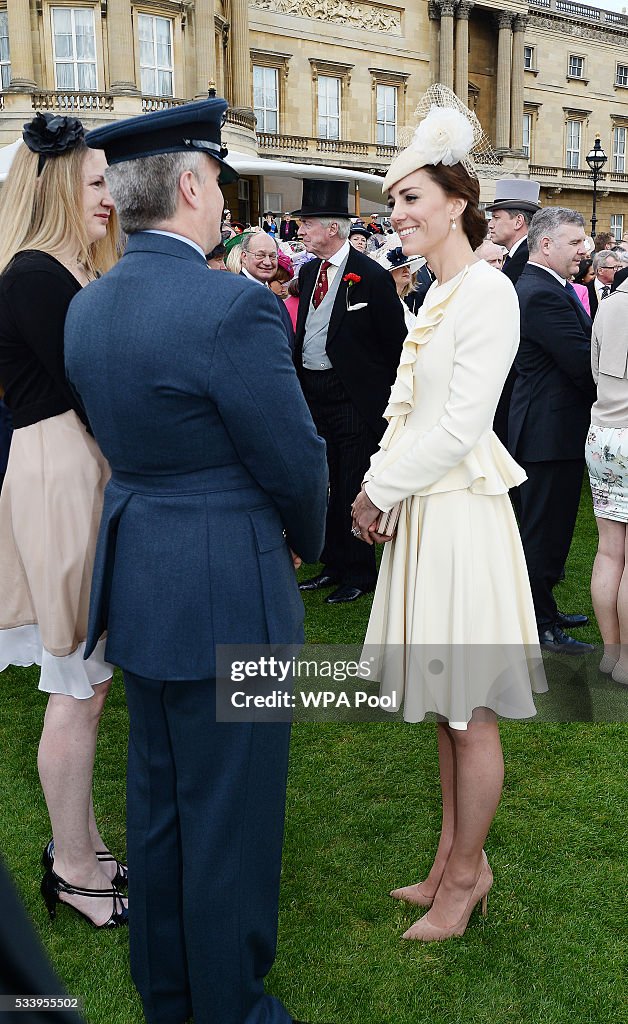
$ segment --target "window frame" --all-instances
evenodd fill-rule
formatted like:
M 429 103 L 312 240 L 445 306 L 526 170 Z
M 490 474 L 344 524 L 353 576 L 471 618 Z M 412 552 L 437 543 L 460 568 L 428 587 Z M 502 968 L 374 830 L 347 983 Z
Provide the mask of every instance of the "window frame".
M 270 65 L 253 63 L 252 68 L 253 106 L 254 112 L 257 119 L 256 130 L 267 134 L 280 134 L 281 87 L 280 82 L 279 67 Z M 271 73 L 274 77 L 275 107 L 270 107 L 265 104 L 266 94 L 266 85 L 263 89 L 264 101 L 263 107 L 258 107 L 255 103 L 255 82 L 256 72 L 262 72 L 265 79 L 267 73 Z M 266 125 L 266 116 L 270 112 L 274 112 L 276 126 L 273 130 Z M 263 116 L 263 125 L 258 115 L 258 110 Z
M 376 120 L 375 124 L 376 132 L 376 144 L 386 146 L 397 146 L 397 141 L 399 110 L 399 88 L 395 84 L 380 82 L 376 82 Z M 386 116 L 387 108 L 387 103 L 383 102 L 384 113 L 384 117 L 381 121 L 379 117 L 380 101 L 380 90 L 391 90 L 393 96 L 394 114 L 394 121 L 389 121 Z M 392 142 L 387 137 L 387 129 L 392 125 Z M 382 130 L 382 138 L 380 138 L 380 127 Z
M 586 59 L 584 55 L 569 53 L 568 58 L 567 79 L 587 82 L 586 72 Z M 573 62 L 577 61 L 580 62 L 580 73 L 575 72 Z
M 612 172 L 622 174 L 626 173 L 626 162 L 628 135 L 628 128 L 624 125 L 614 125 L 612 137 Z M 616 146 L 616 140 L 621 138 L 623 146 Z
M 11 66 L 10 41 L 8 27 L 8 11 L 5 9 L 0 11 L 0 19 L 4 18 L 6 22 L 6 35 L 0 34 L 0 38 L 6 39 L 7 59 L 0 58 L 0 92 L 10 87 L 11 79 Z M 7 79 L 5 83 L 5 78 Z
M 535 64 L 536 48 L 532 45 L 524 44 L 524 71 L 533 71 L 537 70 Z M 529 53 L 529 63 L 526 61 Z
M 620 242 L 624 232 L 624 213 L 619 214 L 612 214 L 610 217 L 610 231 L 616 242 Z M 617 234 L 617 229 L 619 230 L 619 234 Z M 616 222 L 614 227 L 614 221 Z
M 342 77 L 336 76 L 325 73 L 317 75 L 317 132 L 316 137 L 327 141 L 340 141 L 342 137 Z M 321 87 L 322 81 L 336 83 L 337 114 L 321 113 Z M 329 135 L 329 123 L 333 120 L 337 122 L 337 135 Z M 327 120 L 327 130 L 324 135 L 321 131 L 321 124 L 323 120 Z M 325 99 L 329 100 L 329 94 Z
M 621 88 L 628 88 L 628 64 L 623 64 L 617 61 L 616 67 L 615 86 Z M 620 81 L 620 75 L 619 70 L 620 68 L 624 69 L 625 73 L 624 77 L 625 79 L 624 81 Z
M 175 80 L 175 27 L 174 20 L 163 14 L 155 14 L 151 12 L 140 10 L 137 14 L 137 34 L 139 81 L 140 92 L 142 96 L 153 96 L 166 99 L 176 97 Z M 168 24 L 169 30 L 170 67 L 157 63 L 157 34 L 155 30 L 157 21 L 163 21 Z M 140 28 L 143 18 L 151 19 L 153 26 L 153 32 L 152 37 L 154 64 L 149 65 L 142 63 Z M 171 90 L 168 94 L 157 90 L 149 92 L 143 89 L 142 74 L 146 71 L 153 71 L 155 84 L 159 87 L 159 80 L 160 72 L 171 76 Z
M 524 110 L 522 117 L 522 150 L 529 161 L 531 160 L 533 127 L 533 116 L 531 112 Z M 527 124 L 527 147 L 526 144 L 526 122 Z
M 60 6 L 56 4 L 50 4 L 50 25 L 52 45 L 52 66 L 54 85 L 54 90 L 58 92 L 68 92 L 89 93 L 98 91 L 99 78 L 97 25 L 94 7 L 82 5 L 76 6 Z M 91 19 L 94 58 L 89 60 L 76 57 L 76 45 L 75 16 L 78 11 L 83 12 L 90 11 Z M 72 59 L 63 58 L 58 60 L 56 50 L 56 40 L 55 15 L 56 11 L 71 13 L 71 25 L 73 54 Z M 69 90 L 58 84 L 57 65 L 69 65 L 73 67 L 75 84 Z M 78 83 L 78 71 L 79 65 L 89 65 L 94 67 L 94 87 L 85 88 Z
M 579 170 L 580 166 L 582 147 L 583 129 L 583 121 L 577 118 L 568 118 L 566 122 L 565 159 L 565 168 L 571 170 Z M 578 145 L 577 149 L 570 147 L 570 126 L 578 125 Z M 577 163 L 570 162 L 569 153 L 577 153 Z

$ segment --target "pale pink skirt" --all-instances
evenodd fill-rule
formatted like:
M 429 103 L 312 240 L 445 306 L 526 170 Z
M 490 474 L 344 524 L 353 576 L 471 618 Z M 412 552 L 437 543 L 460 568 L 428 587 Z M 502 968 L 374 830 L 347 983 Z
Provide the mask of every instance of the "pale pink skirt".
M 86 635 L 92 572 L 104 490 L 111 471 L 98 447 L 73 410 L 14 431 L 6 477 L 0 497 L 0 671 L 10 665 L 41 665 L 39 688 L 47 692 L 68 694 L 81 699 L 93 696 L 93 686 L 111 677 L 113 668 L 105 662 L 103 641 L 87 662 L 82 659 Z

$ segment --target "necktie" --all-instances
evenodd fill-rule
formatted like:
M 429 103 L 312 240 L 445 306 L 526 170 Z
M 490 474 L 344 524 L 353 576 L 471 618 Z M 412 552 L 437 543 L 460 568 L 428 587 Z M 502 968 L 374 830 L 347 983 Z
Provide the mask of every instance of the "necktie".
M 604 286 L 601 293 L 601 298 L 603 299 L 607 297 L 609 295 L 610 291 L 610 286 Z
M 331 264 L 329 261 L 323 261 L 320 267 L 318 279 L 313 295 L 312 304 L 315 310 L 320 305 L 328 291 L 328 284 L 327 271 Z
M 505 269 L 512 259 L 508 253 L 504 259 L 502 266 L 502 270 L 506 270 Z

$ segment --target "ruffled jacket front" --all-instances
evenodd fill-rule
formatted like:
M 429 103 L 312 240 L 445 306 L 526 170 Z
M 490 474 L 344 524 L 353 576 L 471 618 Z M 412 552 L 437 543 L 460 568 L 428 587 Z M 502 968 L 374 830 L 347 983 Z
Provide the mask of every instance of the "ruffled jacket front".
M 390 422 L 365 477 L 365 491 L 379 509 L 388 510 L 396 503 L 411 496 L 463 489 L 482 494 L 502 494 L 526 480 L 526 475 L 491 430 L 496 408 L 508 372 L 518 348 L 520 323 L 518 300 L 510 280 L 481 260 L 465 269 L 445 284 L 432 286 L 417 317 L 417 323 L 404 342 L 400 363 L 384 417 Z

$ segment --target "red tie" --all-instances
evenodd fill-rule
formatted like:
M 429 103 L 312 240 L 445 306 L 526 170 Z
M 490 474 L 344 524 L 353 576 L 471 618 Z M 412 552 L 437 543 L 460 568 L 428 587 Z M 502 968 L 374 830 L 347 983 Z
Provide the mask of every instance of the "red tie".
M 317 282 L 313 295 L 312 304 L 315 310 L 320 305 L 328 291 L 328 285 L 327 270 L 332 264 L 328 261 L 323 261 L 321 265 Z

